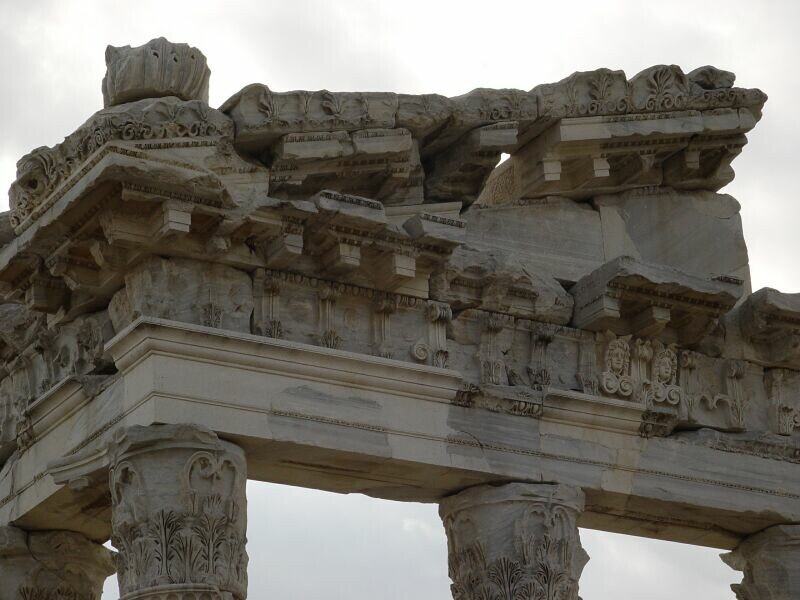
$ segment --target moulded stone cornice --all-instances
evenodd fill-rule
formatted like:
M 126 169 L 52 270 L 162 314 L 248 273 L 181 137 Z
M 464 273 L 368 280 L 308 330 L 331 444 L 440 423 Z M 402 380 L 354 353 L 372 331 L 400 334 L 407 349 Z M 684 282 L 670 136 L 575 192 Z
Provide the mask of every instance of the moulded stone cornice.
M 771 288 L 762 288 L 748 297 L 737 310 L 739 317 L 739 322 L 744 338 L 754 346 L 760 360 L 770 365 L 796 369 L 800 368 L 800 294 L 783 293 Z
M 630 257 L 619 257 L 609 262 L 576 283 L 569 291 L 575 299 L 574 326 L 595 331 L 609 330 L 617 334 L 630 334 L 654 337 L 669 328 L 678 339 L 689 344 L 697 342 L 719 318 L 733 308 L 741 292 L 741 287 L 733 283 L 703 280 L 669 267 L 644 264 Z
M 421 395 L 431 400 L 450 403 L 461 385 L 462 377 L 457 371 L 353 353 L 345 351 L 254 335 L 244 334 L 142 316 L 106 344 L 106 349 L 114 358 L 115 363 L 122 373 L 134 367 L 143 357 L 153 353 L 166 355 L 178 351 L 183 357 L 190 348 L 197 359 L 228 362 L 234 359 L 239 366 L 247 366 L 333 382 L 339 381 L 343 385 L 384 388 L 402 394 Z M 249 358 L 242 354 L 236 359 L 226 350 L 234 342 L 249 348 Z
M 630 527 L 647 513 L 651 519 L 665 518 L 671 510 L 692 506 L 681 525 L 664 525 L 657 535 L 671 539 L 696 540 L 725 547 L 736 545 L 736 531 L 750 532 L 775 522 L 763 515 L 789 520 L 797 486 L 774 488 L 772 478 L 757 485 L 742 482 L 743 473 L 764 473 L 766 460 L 772 473 L 787 473 L 780 481 L 791 481 L 792 462 L 658 437 L 642 438 L 641 424 L 653 423 L 641 403 L 549 388 L 543 398 L 541 417 L 461 406 L 455 397 L 464 384 L 458 372 L 292 342 L 155 319 L 141 319 L 107 345 L 121 372 L 118 386 L 113 385 L 37 441 L 37 452 L 26 452 L 0 475 L 0 518 L 26 518 L 51 523 L 54 514 L 78 530 L 97 533 L 99 524 L 64 510 L 77 492 L 90 503 L 99 499 L 93 477 L 83 473 L 101 468 L 105 458 L 96 452 L 120 426 L 158 422 L 182 423 L 188 414 L 229 439 L 245 441 L 253 477 L 296 484 L 311 476 L 318 487 L 343 491 L 355 487 L 381 497 L 430 499 L 448 489 L 450 493 L 472 483 L 497 481 L 497 465 L 502 464 L 502 477 L 565 479 L 588 490 L 597 506 L 607 506 L 621 493 L 637 499 L 617 515 L 614 527 Z M 71 460 L 48 468 L 69 491 L 52 484 L 44 459 L 74 450 Z M 722 528 L 717 535 L 707 534 L 711 522 Z M 230 381 L 236 379 L 238 392 L 230 395 Z M 57 401 L 59 394 L 52 394 L 40 406 Z M 667 489 L 670 501 L 659 500 Z M 624 520 L 629 509 L 635 521 Z M 512 398 L 527 390 L 521 385 Z
M 61 143 L 51 148 L 41 147 L 20 159 L 17 164 L 17 178 L 9 190 L 12 224 L 17 234 L 25 230 L 55 203 L 56 199 L 77 179 L 81 179 L 98 161 L 98 156 L 109 142 L 134 142 L 154 143 L 166 139 L 198 144 L 200 139 L 233 135 L 233 124 L 226 116 L 199 101 L 184 101 L 172 97 L 140 100 L 132 103 L 105 109 L 97 113 Z

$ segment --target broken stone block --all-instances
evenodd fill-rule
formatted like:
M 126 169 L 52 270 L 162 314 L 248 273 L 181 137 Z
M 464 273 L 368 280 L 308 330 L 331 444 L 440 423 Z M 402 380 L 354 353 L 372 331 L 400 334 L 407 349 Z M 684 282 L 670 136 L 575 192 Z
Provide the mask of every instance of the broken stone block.
M 106 72 L 102 87 L 105 108 L 111 106 L 148 98 L 175 96 L 183 100 L 200 100 L 208 105 L 208 92 L 210 73 L 205 56 L 198 49 L 185 44 L 174 44 L 162 37 L 152 40 L 146 44 L 135 48 L 128 46 L 120 47 L 108 46 L 106 50 Z
M 642 263 L 630 257 L 620 257 L 612 260 L 576 283 L 569 291 L 575 299 L 574 327 L 596 331 L 610 330 L 616 334 L 633 334 L 638 336 L 655 337 L 668 328 L 675 339 L 687 344 L 693 344 L 703 337 L 716 322 L 734 306 L 741 292 L 735 284 L 699 279 L 673 268 Z
M 605 255 L 608 260 L 620 256 L 631 256 L 646 263 L 656 263 L 680 269 L 687 274 L 704 279 L 718 278 L 732 282 L 741 281 L 744 293 L 748 292 L 750 280 L 747 249 L 743 233 L 739 203 L 732 196 L 704 191 L 680 192 L 665 188 L 649 190 L 635 190 L 619 194 L 598 196 L 593 201 L 600 214 Z
M 126 275 L 124 288 L 115 294 L 109 305 L 109 313 L 116 331 L 120 331 L 140 316 L 168 319 L 243 332 L 250 332 L 250 319 L 253 309 L 252 279 L 246 273 L 221 264 L 212 264 L 182 259 L 165 259 L 157 257 L 151 257 Z
M 800 294 L 787 294 L 771 288 L 762 288 L 748 297 L 738 309 L 739 323 L 744 340 L 754 346 L 760 360 L 768 364 L 773 364 L 795 369 L 800 368 Z

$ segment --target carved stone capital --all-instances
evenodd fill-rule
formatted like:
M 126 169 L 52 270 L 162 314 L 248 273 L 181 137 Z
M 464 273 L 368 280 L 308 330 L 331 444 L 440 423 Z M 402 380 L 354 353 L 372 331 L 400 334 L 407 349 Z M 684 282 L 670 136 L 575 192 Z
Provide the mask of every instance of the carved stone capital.
M 740 544 L 732 553 L 720 555 L 724 562 L 734 569 L 744 573 L 742 583 L 731 585 L 738 600 L 794 600 L 800 596 L 800 524 L 773 526 L 750 537 Z
M 235 445 L 219 440 L 212 431 L 192 425 L 156 425 L 148 427 L 135 426 L 119 433 L 109 447 L 111 460 L 110 483 L 112 498 L 112 542 L 120 552 L 118 559 L 118 578 L 123 600 L 146 600 L 202 598 L 244 600 L 247 591 L 246 514 L 246 465 L 243 451 Z
M 439 510 L 448 538 L 449 572 L 452 582 L 451 589 L 455 600 L 475 600 L 489 598 L 505 600 L 528 599 L 559 600 L 578 600 L 578 580 L 588 557 L 581 545 L 577 525 L 577 517 L 584 507 L 584 494 L 580 489 L 556 484 L 511 483 L 500 486 L 481 486 L 469 489 L 443 500 Z
M 176 96 L 184 100 L 199 100 L 208 104 L 208 90 L 210 74 L 205 57 L 198 49 L 184 44 L 174 44 L 163 38 L 157 38 L 141 46 L 133 48 L 129 46 L 120 47 L 108 46 L 106 50 L 106 64 L 107 68 L 102 87 L 104 102 L 106 107 L 142 99 L 170 96 Z
M 80 600 L 100 600 L 105 579 L 115 572 L 111 552 L 77 533 L 63 531 L 29 532 L 10 526 L 0 527 L 0 600 L 47 600 L 65 598 Z

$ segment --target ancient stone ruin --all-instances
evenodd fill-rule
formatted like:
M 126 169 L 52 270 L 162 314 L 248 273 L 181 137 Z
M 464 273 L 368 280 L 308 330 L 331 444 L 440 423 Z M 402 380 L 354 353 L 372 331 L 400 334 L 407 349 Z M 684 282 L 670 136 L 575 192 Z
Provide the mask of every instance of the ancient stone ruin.
M 0 230 L 0 355 L 0 600 L 96 600 L 106 577 L 116 572 L 124 600 L 243 600 L 247 593 L 245 482 L 248 478 L 391 499 L 438 503 L 449 542 L 449 568 L 455 600 L 577 600 L 580 573 L 589 558 L 580 545 L 578 526 L 726 549 L 725 562 L 745 574 L 735 593 L 740 600 L 797 600 L 800 590 L 800 296 L 751 288 L 738 202 L 718 191 L 734 177 L 731 164 L 759 119 L 766 97 L 760 90 L 734 88 L 734 74 L 707 66 L 685 74 L 678 66 L 657 65 L 629 78 L 620 70 L 581 72 L 531 90 L 477 89 L 462 96 L 272 90 L 264 84 L 249 85 L 216 109 L 208 105 L 209 70 L 199 49 L 158 39 L 138 48 L 108 48 L 103 109 L 58 145 L 36 149 L 21 159 Z M 116 554 L 100 546 L 110 538 Z

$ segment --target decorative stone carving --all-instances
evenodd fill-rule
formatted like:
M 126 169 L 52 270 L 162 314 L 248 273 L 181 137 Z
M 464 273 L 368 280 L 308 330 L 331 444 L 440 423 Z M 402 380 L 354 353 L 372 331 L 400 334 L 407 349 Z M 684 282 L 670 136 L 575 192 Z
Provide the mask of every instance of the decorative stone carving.
M 724 282 L 706 281 L 682 273 L 676 269 L 644 264 L 630 257 L 618 257 L 580 280 L 569 290 L 575 299 L 574 326 L 592 330 L 611 330 L 618 334 L 631 333 L 652 338 L 668 328 L 685 343 L 691 344 L 700 340 L 719 319 L 733 307 L 741 292 L 738 287 Z
M 389 203 L 420 203 L 425 200 L 473 203 L 503 152 L 512 153 L 516 194 L 527 196 L 560 191 L 590 197 L 593 190 L 615 190 L 660 183 L 665 176 L 678 185 L 691 178 L 691 187 L 718 188 L 733 177 L 728 165 L 745 142 L 743 134 L 755 125 L 766 97 L 761 91 L 730 88 L 733 75 L 708 66 L 687 76 L 678 67 L 658 65 L 627 80 L 624 72 L 605 69 L 575 74 L 559 83 L 539 86 L 531 91 L 478 89 L 453 99 L 432 95 L 314 91 L 274 92 L 262 84 L 247 86 L 221 106 L 237 123 L 237 147 L 271 165 L 274 189 L 290 195 L 302 189 L 310 180 L 324 178 L 336 183 L 322 184 L 344 192 L 374 196 Z M 654 116 L 671 110 L 680 112 Z
M 253 279 L 254 306 L 253 315 L 253 333 L 273 338 L 281 338 L 283 334 L 283 327 L 279 317 L 280 303 L 280 285 L 275 278 L 266 276 L 264 269 L 257 269 L 254 274 Z
M 771 288 L 764 288 L 750 295 L 738 309 L 739 321 L 744 338 L 755 347 L 759 359 L 768 364 L 784 366 L 795 369 L 800 368 L 800 294 L 785 294 Z
M 471 488 L 441 501 L 439 510 L 448 538 L 448 562 L 452 593 L 455 600 L 480 600 L 488 598 L 506 600 L 533 599 L 552 600 L 578 600 L 578 586 L 580 575 L 589 558 L 581 546 L 576 520 L 584 506 L 584 496 L 582 490 L 554 484 L 511 483 L 496 487 L 482 486 Z
M 731 163 L 760 115 L 763 93 L 733 88 L 733 75 L 708 66 L 686 75 L 675 66 L 656 66 L 629 80 L 622 72 L 601 69 L 530 91 L 477 89 L 461 97 L 301 90 L 284 93 L 249 85 L 217 112 L 203 102 L 205 68 L 189 72 L 181 62 L 192 49 L 159 44 L 110 53 L 106 91 L 111 103 L 57 147 L 37 149 L 22 160 L 9 214 L 0 215 L 0 458 L 0 520 L 79 530 L 97 540 L 109 535 L 104 448 L 118 426 L 191 419 L 247 441 L 254 475 L 397 499 L 430 501 L 473 484 L 517 479 L 574 482 L 591 494 L 592 509 L 581 521 L 678 540 L 728 546 L 743 534 L 800 518 L 793 470 L 799 461 L 795 308 L 791 297 L 766 291 L 731 309 L 750 282 L 737 200 L 712 191 L 732 178 Z M 127 599 L 234 598 L 243 597 L 243 464 L 240 453 L 203 430 L 159 428 L 129 432 L 112 447 L 114 532 Z M 497 574 L 517 574 L 529 584 L 515 599 L 575 595 L 571 583 L 557 593 L 543 589 L 533 565 L 569 562 L 558 545 L 550 510 L 570 503 L 562 498 L 526 517 L 537 539 L 523 552 L 510 528 L 465 563 L 457 552 L 454 572 L 467 597 L 496 591 Z M 195 453 L 213 456 L 194 470 L 188 466 Z M 576 580 L 578 551 L 563 582 Z M 520 569 L 503 571 L 498 560 L 505 557 Z M 481 575 L 473 587 L 462 565 Z M 66 453 L 52 469 L 53 450 Z M 501 151 L 511 156 L 495 169 Z
M 678 361 L 675 345 L 664 346 L 660 341 L 654 342 L 650 384 L 646 400 L 647 405 L 664 404 L 678 408 L 684 401 L 684 394 L 682 389 L 677 383 Z
M 391 315 L 397 310 L 398 304 L 396 299 L 388 295 L 383 295 L 376 298 L 374 306 L 374 314 L 373 335 L 374 353 L 378 356 L 391 359 L 393 354 L 391 346 L 392 338 L 390 324 Z
M 90 541 L 80 534 L 64 531 L 27 532 L 12 526 L 0 527 L 0 600 L 100 600 L 105 579 L 115 572 L 111 553 L 101 545 Z
M 703 397 L 708 408 L 712 410 L 716 408 L 720 402 L 727 405 L 730 419 L 731 429 L 742 432 L 746 427 L 749 399 L 742 386 L 742 381 L 747 367 L 745 361 L 733 360 L 727 361 L 725 378 L 726 382 L 726 393 L 719 393 Z
M 141 315 L 177 320 L 238 331 L 249 331 L 254 302 L 253 293 L 253 283 L 246 273 L 221 264 L 207 264 L 179 259 L 168 260 L 157 257 L 151 257 L 127 272 L 124 288 L 115 294 L 109 304 L 109 313 L 115 329 L 119 331 Z
M 247 477 L 244 454 L 237 446 L 220 440 L 210 431 L 201 427 L 186 425 L 155 425 L 148 427 L 137 426 L 118 432 L 109 447 L 111 466 L 109 482 L 112 500 L 112 542 L 119 551 L 117 562 L 120 591 L 124 600 L 174 598 L 185 600 L 205 594 L 210 598 L 244 600 L 247 594 L 246 511 L 245 485 Z
M 685 392 L 678 383 L 678 357 L 675 345 L 666 345 L 657 340 L 650 340 L 629 336 L 616 336 L 612 331 L 598 336 L 606 344 L 603 353 L 603 369 L 599 381 L 599 388 L 605 394 L 645 404 L 652 416 L 661 411 L 665 411 L 676 423 L 679 414 L 685 407 Z
M 707 447 L 724 452 L 752 456 L 793 463 L 800 463 L 800 443 L 787 436 L 777 436 L 771 433 L 746 433 L 733 436 L 707 428 L 703 428 L 690 434 L 695 442 Z
M 480 385 L 468 384 L 458 392 L 454 400 L 454 404 L 466 408 L 476 408 L 486 410 L 491 412 L 533 418 L 538 418 L 542 416 L 543 412 L 544 390 L 538 384 L 531 389 L 516 385 L 500 385 L 486 384 Z
M 774 433 L 785 436 L 791 436 L 796 429 L 800 429 L 800 409 L 794 397 L 796 393 L 797 379 L 793 372 L 788 372 L 782 369 L 771 369 L 766 373 L 765 380 L 770 400 L 770 425 Z M 786 379 L 791 379 L 794 384 L 790 390 L 785 390 Z
M 669 183 L 687 183 L 693 189 L 718 189 L 734 176 L 729 165 L 746 141 L 743 134 L 756 124 L 767 96 L 760 91 L 731 88 L 733 75 L 708 66 L 687 76 L 676 66 L 657 65 L 639 73 L 628 81 L 622 71 L 601 70 L 576 73 L 558 83 L 537 86 L 530 92 L 539 99 L 540 118 L 561 119 L 513 154 L 505 173 L 514 172 L 512 197 L 533 197 L 550 193 L 563 193 L 578 197 L 590 197 L 601 190 L 618 191 L 628 188 Z M 719 86 L 713 90 L 702 86 Z
M 502 342 L 503 334 L 507 328 L 514 329 L 514 319 L 503 315 L 484 312 L 483 317 L 480 354 L 481 374 L 480 379 L 481 383 L 497 385 L 506 384 L 506 366 L 503 359 L 504 353 L 510 344 Z
M 448 304 L 434 301 L 430 301 L 425 305 L 426 329 L 426 335 L 415 342 L 410 349 L 410 355 L 415 361 L 443 368 L 449 368 L 449 354 L 447 350 L 447 325 L 452 319 L 452 309 Z
M 106 50 L 106 72 L 102 87 L 105 107 L 112 106 L 143 99 L 170 96 L 176 96 L 182 100 L 198 100 L 208 105 L 208 92 L 210 73 L 206 63 L 206 57 L 196 48 L 183 44 L 174 44 L 162 37 L 152 40 L 145 45 L 134 48 L 128 46 L 120 47 L 108 46 Z
M 678 417 L 676 413 L 670 410 L 661 408 L 652 408 L 645 411 L 642 415 L 642 420 L 639 430 L 640 436 L 648 438 L 651 437 L 666 437 L 670 435 L 678 424 Z
M 612 332 L 604 353 L 604 369 L 600 378 L 600 387 L 606 394 L 619 396 L 625 398 L 633 398 L 635 387 L 631 375 L 631 351 L 630 344 L 631 336 L 616 337 Z
M 435 299 L 447 302 L 457 310 L 475 308 L 560 324 L 568 323 L 572 315 L 573 299 L 554 279 L 541 274 L 532 266 L 526 266 L 522 260 L 500 250 L 486 249 L 463 245 L 454 250 L 453 254 L 431 278 L 431 294 Z
M 144 140 L 154 141 L 175 138 L 194 138 L 232 134 L 232 123 L 222 114 L 198 100 L 183 101 L 173 97 L 157 99 L 145 99 L 120 106 L 112 106 L 97 113 L 61 143 L 52 148 L 40 147 L 17 162 L 17 178 L 9 190 L 12 226 L 18 234 L 55 202 L 54 193 L 61 185 L 70 181 L 73 175 L 86 166 L 85 162 L 111 143 Z
M 732 568 L 745 574 L 742 583 L 731 586 L 738 600 L 794 600 L 800 593 L 800 571 L 797 567 L 800 562 L 800 525 L 792 524 L 770 527 L 746 539 L 732 552 L 721 556 L 724 562 Z
M 550 369 L 550 360 L 548 354 L 548 349 L 554 340 L 556 332 L 559 328 L 543 324 L 536 324 L 531 328 L 530 337 L 530 342 L 531 350 L 529 363 L 526 369 L 530 381 L 530 385 L 535 389 L 547 390 L 552 380 L 552 375 Z M 516 384 L 509 380 L 509 385 L 516 385 Z
M 334 314 L 334 307 L 338 293 L 332 286 L 327 285 L 322 287 L 319 292 L 319 332 L 318 336 L 320 345 L 329 348 L 338 349 L 342 343 L 342 339 L 338 333 L 336 328 Z

